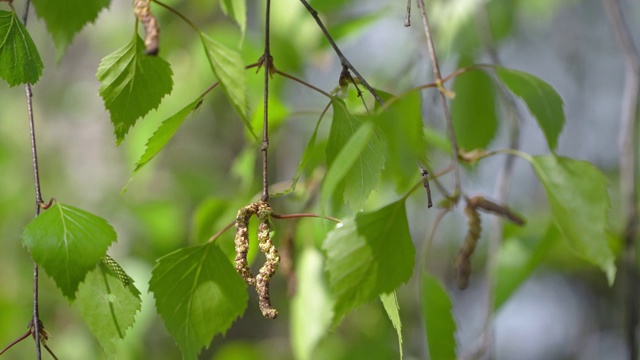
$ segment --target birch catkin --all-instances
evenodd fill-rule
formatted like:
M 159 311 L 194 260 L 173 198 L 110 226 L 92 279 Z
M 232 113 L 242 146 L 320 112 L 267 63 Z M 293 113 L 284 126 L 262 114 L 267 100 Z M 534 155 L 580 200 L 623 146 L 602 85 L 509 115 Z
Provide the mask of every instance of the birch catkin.
M 456 278 L 459 289 L 463 290 L 467 288 L 471 271 L 471 263 L 470 258 L 474 251 L 481 234 L 481 223 L 480 216 L 474 201 L 468 201 L 464 211 L 467 217 L 468 229 L 463 246 L 461 248 L 456 259 Z
M 144 26 L 146 35 L 144 41 L 146 50 L 144 51 L 148 55 L 157 55 L 159 50 L 159 26 L 157 21 L 151 12 L 150 4 L 150 0 L 133 0 L 134 8 L 134 13 L 136 17 Z
M 270 300 L 269 286 L 271 278 L 275 273 L 278 267 L 280 260 L 278 252 L 271 240 L 271 224 L 270 220 L 272 212 L 270 207 L 267 203 L 261 202 L 257 214 L 259 222 L 258 232 L 259 248 L 266 255 L 266 260 L 259 272 L 256 278 L 256 288 L 259 298 L 259 306 L 264 317 L 271 319 L 275 319 L 278 314 L 277 310 L 272 307 Z

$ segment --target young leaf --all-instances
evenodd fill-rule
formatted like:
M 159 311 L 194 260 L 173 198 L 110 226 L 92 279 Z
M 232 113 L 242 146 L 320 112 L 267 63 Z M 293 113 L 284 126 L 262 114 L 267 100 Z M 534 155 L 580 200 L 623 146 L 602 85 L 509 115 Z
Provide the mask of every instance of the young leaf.
M 129 130 L 139 118 L 144 116 L 150 111 L 158 107 L 163 97 L 171 92 L 173 84 L 171 66 L 164 60 L 157 56 L 145 56 L 145 46 L 143 40 L 136 34 L 128 44 L 102 59 L 98 69 L 96 77 L 101 83 L 99 94 L 103 98 L 106 108 L 110 113 L 118 145 L 122 141 Z
M 298 287 L 295 296 L 292 300 L 291 309 L 291 332 L 293 349 L 296 359 L 306 360 L 313 359 L 313 352 L 320 341 L 327 333 L 331 324 L 332 310 L 334 302 L 328 290 L 323 270 L 323 258 L 321 252 L 312 247 L 306 247 L 301 254 L 299 262 L 300 266 L 297 270 Z
M 117 234 L 107 221 L 97 216 L 76 208 L 56 202 L 50 208 L 43 212 L 26 226 L 21 237 L 23 245 L 27 247 L 34 261 L 41 266 L 55 281 L 57 285 L 68 299 L 73 300 L 79 285 L 83 280 L 88 272 L 92 270 L 105 254 L 110 244 L 117 240 Z
M 330 288 L 336 299 L 334 310 L 333 324 L 337 324 L 349 311 L 383 293 L 389 293 L 410 279 L 413 270 L 415 250 L 411 240 L 406 214 L 404 200 L 400 200 L 375 211 L 360 213 L 353 218 L 347 219 L 338 227 L 329 233 L 322 246 L 327 255 L 326 268 L 329 275 Z
M 244 65 L 240 54 L 236 51 L 221 44 L 201 33 L 201 40 L 205 49 L 206 55 L 213 72 L 218 79 L 226 96 L 236 112 L 240 117 L 251 134 L 257 139 L 257 136 L 253 130 L 248 115 L 248 106 L 246 96 L 246 82 Z
M 135 321 L 135 316 L 141 307 L 140 293 L 132 283 L 123 282 L 120 276 L 110 269 L 104 262 L 100 262 L 93 271 L 89 272 L 84 281 L 79 287 L 75 303 L 78 307 L 85 322 L 102 347 L 108 358 L 115 358 L 116 348 L 116 342 L 123 338 L 128 328 L 132 326 Z
M 222 9 L 224 13 L 235 21 L 239 25 L 241 32 L 242 39 L 244 38 L 246 31 L 246 26 L 247 18 L 246 20 L 247 13 L 246 4 L 246 0 L 223 0 L 220 4 Z
M 606 232 L 607 224 L 607 214 L 610 203 L 607 191 L 607 178 L 594 166 L 589 162 L 550 155 L 545 156 L 536 156 L 532 158 L 532 165 L 539 179 L 545 188 L 550 205 L 552 215 L 560 231 L 571 247 L 577 254 L 597 265 L 604 271 L 610 284 L 614 281 L 616 269 L 613 253 L 608 245 Z
M 451 104 L 451 115 L 457 142 L 460 148 L 470 151 L 478 148 L 485 149 L 493 139 L 496 133 L 498 126 L 496 111 L 495 92 L 494 86 L 490 78 L 486 73 L 479 71 L 472 71 L 457 77 L 452 89 L 456 95 Z M 462 60 L 458 67 L 465 67 L 469 61 Z
M 399 311 L 399 306 L 396 293 L 394 290 L 393 292 L 379 295 L 382 302 L 386 313 L 393 325 L 396 330 L 398 338 L 399 351 L 401 360 L 403 359 L 403 347 L 402 326 Z
M 146 144 L 146 148 L 144 153 L 138 161 L 134 170 L 134 175 L 145 165 L 157 155 L 167 144 L 175 134 L 190 113 L 193 112 L 203 98 L 199 97 L 175 114 L 163 121 L 160 126 L 148 140 Z
M 39 0 L 33 0 L 33 2 L 37 15 L 45 21 L 48 32 L 51 34 L 56 50 L 56 58 L 58 62 L 75 35 L 87 24 L 93 22 L 97 17 L 101 10 L 109 6 L 110 0 L 94 0 L 90 1 L 82 0 L 69 0 L 61 1 Z
M 537 121 L 544 134 L 551 152 L 555 150 L 559 136 L 562 131 L 565 122 L 565 118 L 562 98 L 548 83 L 530 74 L 520 71 L 502 68 L 496 68 L 496 72 L 501 81 L 506 85 L 509 90 L 524 101 L 530 111 Z
M 438 280 L 430 275 L 425 273 L 422 280 L 422 307 L 425 324 L 429 354 L 431 359 L 456 360 L 456 344 L 454 336 L 456 329 L 456 325 L 452 315 L 452 304 L 447 293 Z
M 385 167 L 385 172 L 395 177 L 398 191 L 403 192 L 408 190 L 414 183 L 419 173 L 417 163 L 426 161 L 424 136 L 421 111 L 420 92 L 412 92 L 399 98 L 379 90 L 375 90 L 388 107 L 379 110 L 375 118 L 376 124 L 385 138 L 388 152 L 388 157 Z
M 0 11 L 0 78 L 4 79 L 12 87 L 21 84 L 29 83 L 33 84 L 37 82 L 42 74 L 43 64 L 37 49 L 27 30 L 21 21 L 14 12 Z
M 336 180 L 344 185 L 344 198 L 354 210 L 359 210 L 367 199 L 370 193 L 376 186 L 384 165 L 384 155 L 385 147 L 380 137 L 376 134 L 372 123 L 366 122 L 360 118 L 348 112 L 342 99 L 332 98 L 333 110 L 333 119 L 326 151 L 329 169 L 324 183 L 329 183 L 331 172 L 336 172 Z M 325 188 L 337 189 L 337 184 Z
M 196 359 L 201 349 L 210 343 L 214 335 L 226 332 L 236 318 L 242 314 L 246 308 L 248 297 L 245 284 L 236 272 L 233 266 L 217 246 L 211 242 L 201 246 L 180 249 L 159 259 L 152 273 L 149 288 L 154 295 L 157 311 L 163 319 L 167 329 L 173 337 L 181 350 L 184 359 Z

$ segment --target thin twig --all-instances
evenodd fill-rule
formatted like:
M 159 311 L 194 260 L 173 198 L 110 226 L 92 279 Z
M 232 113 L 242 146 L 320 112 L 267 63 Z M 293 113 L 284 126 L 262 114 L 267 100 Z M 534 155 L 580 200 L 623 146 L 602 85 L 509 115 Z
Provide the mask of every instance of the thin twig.
M 269 199 L 268 184 L 268 157 L 269 137 L 268 128 L 269 86 L 269 79 L 271 75 L 273 60 L 270 53 L 270 10 L 271 0 L 266 0 L 266 7 L 265 30 L 265 47 L 263 56 L 260 62 L 264 67 L 264 107 L 263 130 L 263 135 L 261 151 L 262 153 L 262 174 L 263 172 L 262 195 L 261 200 L 267 203 Z
M 281 71 L 276 68 L 275 67 L 274 72 L 274 73 L 294 81 L 299 83 L 331 99 L 332 97 L 330 94 L 305 81 L 287 73 Z
M 171 12 L 180 18 L 186 23 L 195 31 L 200 34 L 202 33 L 199 29 L 192 21 L 177 10 L 172 7 L 157 0 L 152 1 Z
M 310 6 L 306 0 L 300 0 L 305 7 L 312 16 L 320 28 L 323 33 L 325 37 L 332 47 L 339 58 L 341 64 L 343 68 L 347 68 L 353 72 L 358 79 L 367 89 L 382 106 L 383 102 L 377 93 L 360 74 L 355 67 L 351 64 L 338 47 L 319 17 L 317 11 Z
M 625 247 L 623 257 L 622 277 L 625 282 L 626 294 L 625 305 L 627 313 L 626 320 L 626 334 L 629 359 L 638 359 L 638 339 L 637 330 L 640 318 L 638 306 L 638 284 L 639 272 L 636 259 L 636 238 L 638 234 L 638 218 L 639 212 L 637 200 L 637 143 L 638 111 L 640 91 L 640 54 L 635 46 L 629 27 L 626 23 L 618 0 L 603 0 L 604 5 L 607 11 L 616 36 L 624 55 L 626 67 L 624 92 L 621 105 L 620 148 L 620 192 L 622 201 L 622 213 L 625 220 L 623 236 Z
M 436 52 L 424 4 L 424 0 L 417 0 L 418 6 L 420 10 L 430 58 L 436 83 L 441 90 L 440 93 L 440 97 L 443 111 L 446 122 L 448 135 L 452 148 L 452 164 L 454 164 L 454 196 L 458 196 L 461 190 L 460 173 L 458 165 L 458 147 L 447 99 L 442 87 L 442 79 Z
M 15 345 L 28 337 L 31 333 L 31 328 L 30 326 L 26 333 L 15 340 L 1 350 L 0 351 L 0 355 L 1 355 Z
M 279 219 L 287 219 L 308 218 L 319 218 L 329 220 L 337 223 L 341 223 L 342 221 L 340 219 L 329 216 L 320 215 L 311 213 L 299 213 L 295 214 L 285 214 L 281 215 L 277 214 L 272 214 L 272 218 Z
M 411 25 L 411 0 L 407 0 L 406 13 L 406 15 L 404 25 L 406 27 L 410 27 Z
M 215 241 L 216 240 L 228 230 L 235 225 L 235 220 L 228 224 L 215 234 L 209 239 L 208 238 L 207 243 L 210 243 Z

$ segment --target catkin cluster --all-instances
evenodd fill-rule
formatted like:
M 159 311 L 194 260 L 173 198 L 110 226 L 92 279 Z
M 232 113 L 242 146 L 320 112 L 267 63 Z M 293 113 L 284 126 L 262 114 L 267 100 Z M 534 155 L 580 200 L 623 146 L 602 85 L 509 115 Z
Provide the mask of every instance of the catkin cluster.
M 256 287 L 259 299 L 259 306 L 264 317 L 271 319 L 277 318 L 278 312 L 271 305 L 269 288 L 270 280 L 277 270 L 280 260 L 278 252 L 271 240 L 271 220 L 272 210 L 268 203 L 260 201 L 251 204 L 243 208 L 238 211 L 235 224 L 236 228 L 235 247 L 236 252 L 235 263 L 236 270 L 245 281 L 248 284 Z M 258 275 L 254 277 L 249 267 L 247 259 L 247 254 L 249 246 L 248 223 L 250 219 L 255 214 L 259 222 L 257 235 L 260 249 L 266 256 L 266 261 L 259 271 Z
M 134 10 L 135 17 L 144 25 L 146 35 L 145 38 L 145 53 L 148 55 L 157 55 L 159 50 L 159 26 L 157 21 L 151 12 L 150 4 L 150 0 L 133 0 Z

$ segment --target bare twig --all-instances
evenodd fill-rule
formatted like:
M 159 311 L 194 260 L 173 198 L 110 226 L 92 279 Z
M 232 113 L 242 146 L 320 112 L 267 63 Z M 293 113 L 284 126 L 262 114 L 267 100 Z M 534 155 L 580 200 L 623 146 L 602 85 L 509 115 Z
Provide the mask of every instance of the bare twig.
M 310 6 L 306 0 L 300 0 L 305 7 L 312 16 L 320 28 L 323 33 L 325 37 L 332 47 L 339 58 L 341 64 L 343 68 L 346 68 L 353 72 L 358 79 L 365 87 L 374 97 L 382 106 L 383 102 L 377 93 L 360 74 L 352 64 L 351 64 L 338 47 L 319 17 L 317 11 Z
M 299 83 L 331 99 L 332 97 L 330 94 L 305 81 L 287 73 L 285 73 L 281 71 L 276 68 L 274 68 L 274 73 L 294 81 Z
M 625 84 L 621 108 L 620 145 L 620 192 L 622 201 L 622 213 L 625 221 L 624 226 L 623 238 L 625 246 L 623 257 L 622 275 L 626 281 L 625 285 L 626 295 L 626 334 L 629 359 L 638 359 L 638 340 L 637 329 L 640 318 L 638 306 L 638 284 L 639 272 L 636 260 L 636 239 L 638 235 L 638 217 L 639 213 L 637 199 L 637 143 L 638 111 L 640 91 L 640 54 L 635 46 L 630 30 L 625 21 L 619 0 L 603 0 L 616 36 L 624 55 L 626 68 L 625 75 Z
M 262 153 L 262 174 L 263 172 L 262 195 L 261 200 L 264 202 L 268 202 L 269 198 L 268 185 L 268 157 L 269 137 L 268 126 L 269 90 L 269 79 L 271 75 L 273 59 L 270 53 L 270 10 L 271 0 L 266 0 L 266 7 L 265 30 L 265 47 L 263 56 L 259 62 L 260 66 L 264 65 L 264 107 L 263 130 L 263 135 L 261 151 Z
M 448 135 L 452 148 L 452 164 L 454 164 L 454 197 L 458 196 L 461 190 L 460 173 L 457 156 L 458 150 L 458 146 L 449 109 L 447 98 L 444 89 L 435 47 L 432 37 L 427 15 L 423 0 L 417 0 L 418 7 L 420 10 L 430 58 L 435 79 L 436 84 L 440 90 L 440 98 L 442 103 L 442 107 L 446 122 Z
M 411 25 L 411 0 L 407 0 L 406 13 L 406 15 L 404 25 L 406 27 L 410 27 Z

